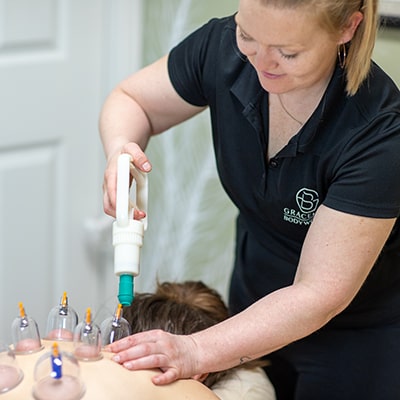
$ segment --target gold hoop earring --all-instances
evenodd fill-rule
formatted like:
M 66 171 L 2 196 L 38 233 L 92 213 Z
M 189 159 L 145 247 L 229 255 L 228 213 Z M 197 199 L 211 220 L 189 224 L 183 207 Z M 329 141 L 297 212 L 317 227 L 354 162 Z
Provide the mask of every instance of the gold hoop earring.
M 344 43 L 343 43 L 339 45 L 337 50 L 339 65 L 343 70 L 346 64 L 347 52 L 346 47 Z

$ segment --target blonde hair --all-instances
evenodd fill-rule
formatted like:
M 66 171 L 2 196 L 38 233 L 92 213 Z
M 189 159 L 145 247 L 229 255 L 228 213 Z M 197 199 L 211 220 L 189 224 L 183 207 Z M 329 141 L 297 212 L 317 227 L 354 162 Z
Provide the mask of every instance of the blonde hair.
M 342 30 L 348 25 L 349 19 L 355 12 L 360 11 L 363 15 L 363 19 L 356 30 L 352 40 L 346 44 L 347 55 L 344 67 L 346 75 L 346 90 L 348 95 L 354 95 L 369 74 L 371 66 L 371 58 L 375 43 L 378 27 L 378 0 L 260 0 L 264 5 L 285 8 L 305 8 L 316 16 L 322 28 L 332 35 L 339 35 Z

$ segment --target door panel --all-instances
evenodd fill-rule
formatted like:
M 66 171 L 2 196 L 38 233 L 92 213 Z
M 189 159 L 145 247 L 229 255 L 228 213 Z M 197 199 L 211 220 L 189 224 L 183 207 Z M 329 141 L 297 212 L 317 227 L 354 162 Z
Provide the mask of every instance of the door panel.
M 133 12 L 137 0 L 0 0 L 0 255 L 0 339 L 10 342 L 10 329 L 12 321 L 18 313 L 18 302 L 23 301 L 27 314 L 37 320 L 42 336 L 45 330 L 47 314 L 66 290 L 71 303 L 81 317 L 87 307 L 97 308 L 110 293 L 104 293 L 106 286 L 103 279 L 114 279 L 113 273 L 102 271 L 97 259 L 91 258 L 87 247 L 89 231 L 85 227 L 87 219 L 102 214 L 102 199 L 101 186 L 104 162 L 97 129 L 98 114 L 105 95 L 120 77 L 115 75 L 124 69 L 115 63 L 121 51 L 130 54 L 137 52 L 133 39 L 125 40 L 131 46 L 128 50 L 124 44 L 129 19 L 119 17 Z M 110 38 L 119 44 L 117 55 Z M 116 56 L 110 61 L 111 52 Z M 134 38 L 139 44 L 139 35 Z

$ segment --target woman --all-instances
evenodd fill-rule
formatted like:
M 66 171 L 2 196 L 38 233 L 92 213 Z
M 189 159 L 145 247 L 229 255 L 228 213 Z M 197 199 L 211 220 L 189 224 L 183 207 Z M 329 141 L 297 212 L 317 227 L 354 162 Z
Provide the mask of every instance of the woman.
M 132 334 L 155 329 L 160 329 L 175 334 L 185 335 L 205 329 L 228 318 L 228 309 L 219 293 L 199 281 L 186 281 L 181 283 L 173 282 L 158 283 L 155 293 L 135 293 L 135 299 L 132 305 L 124 309 L 124 315 L 131 326 Z M 221 400 L 225 399 L 230 400 L 238 399 L 255 400 L 274 400 L 275 396 L 273 387 L 260 366 L 267 364 L 255 361 L 233 369 L 194 376 L 193 378 L 198 380 L 211 389 Z
M 153 379 L 157 385 L 201 373 L 226 369 L 267 354 L 273 360 L 268 372 L 275 385 L 278 399 L 394 399 L 400 397 L 400 384 L 396 376 L 400 363 L 398 340 L 400 329 L 400 235 L 397 222 L 400 206 L 400 161 L 400 95 L 393 82 L 371 59 L 377 28 L 377 0 L 240 0 L 236 16 L 212 20 L 175 47 L 168 55 L 122 82 L 106 100 L 100 119 L 101 135 L 107 159 L 104 186 L 104 210 L 113 216 L 115 205 L 116 159 L 120 153 L 130 153 L 135 166 L 149 172 L 152 166 L 143 151 L 150 137 L 209 108 L 218 170 L 222 184 L 238 209 L 235 263 L 231 282 L 229 304 L 233 317 L 205 330 L 184 337 L 156 331 L 140 333 L 114 344 L 115 360 L 129 369 L 160 367 L 163 372 Z

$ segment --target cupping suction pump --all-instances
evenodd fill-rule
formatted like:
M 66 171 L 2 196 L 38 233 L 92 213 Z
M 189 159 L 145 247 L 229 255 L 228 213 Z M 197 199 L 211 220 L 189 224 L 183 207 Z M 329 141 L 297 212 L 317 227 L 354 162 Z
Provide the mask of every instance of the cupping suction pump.
M 119 303 L 125 306 L 131 305 L 134 297 L 134 277 L 139 274 L 140 262 L 140 251 L 143 244 L 144 231 L 147 229 L 147 209 L 148 185 L 147 174 L 143 173 L 134 167 L 129 154 L 120 154 L 118 161 L 116 203 L 116 219 L 113 225 L 114 269 L 115 274 L 119 277 L 119 292 L 118 297 Z M 134 219 L 134 209 L 136 208 L 146 213 L 145 219 L 137 220 Z M 131 202 L 130 193 L 131 186 L 134 192 L 136 204 Z

